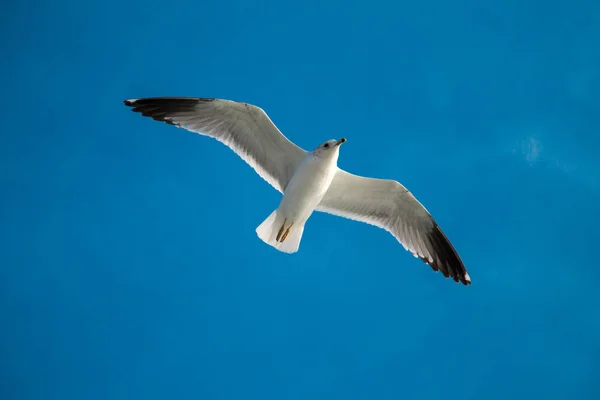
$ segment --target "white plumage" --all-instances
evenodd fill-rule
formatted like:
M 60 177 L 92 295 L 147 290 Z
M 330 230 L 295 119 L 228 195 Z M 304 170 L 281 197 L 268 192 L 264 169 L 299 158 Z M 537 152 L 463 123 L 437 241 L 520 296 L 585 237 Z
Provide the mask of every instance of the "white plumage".
M 305 151 L 286 138 L 278 129 L 262 109 L 252 105 L 228 100 L 178 97 L 161 97 L 128 100 L 124 103 L 143 115 L 216 139 L 229 147 L 243 159 L 264 179 L 283 195 L 279 206 L 256 230 L 259 237 L 265 242 L 283 252 L 292 253 L 298 250 L 306 221 L 315 210 L 367 223 L 387 230 L 408 250 L 445 276 L 467 285 L 472 282 L 458 254 L 430 214 L 414 196 L 397 181 L 362 177 L 351 174 L 338 168 L 339 147 L 345 140 L 329 140 L 310 152 Z

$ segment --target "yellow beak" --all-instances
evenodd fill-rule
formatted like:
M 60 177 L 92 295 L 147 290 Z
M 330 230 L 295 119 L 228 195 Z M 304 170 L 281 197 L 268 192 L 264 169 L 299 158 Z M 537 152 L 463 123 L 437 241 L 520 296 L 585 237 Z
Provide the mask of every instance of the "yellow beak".
M 346 138 L 342 138 L 340 139 L 336 142 L 336 146 L 338 146 L 345 142 L 346 142 Z

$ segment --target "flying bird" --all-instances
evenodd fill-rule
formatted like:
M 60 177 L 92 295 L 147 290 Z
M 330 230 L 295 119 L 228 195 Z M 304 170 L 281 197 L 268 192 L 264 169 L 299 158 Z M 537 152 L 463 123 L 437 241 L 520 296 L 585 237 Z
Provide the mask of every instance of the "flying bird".
M 410 252 L 447 278 L 452 277 L 454 281 L 467 285 L 471 284 L 471 280 L 457 252 L 428 211 L 403 185 L 394 180 L 368 178 L 349 173 L 337 167 L 340 147 L 347 139 L 327 140 L 308 153 L 285 137 L 261 108 L 250 104 L 222 99 L 182 97 L 155 97 L 125 100 L 124 104 L 143 115 L 220 141 L 236 153 L 266 181 L 283 195 L 279 205 L 256 229 L 257 236 L 264 242 L 285 253 L 293 253 L 298 251 L 305 224 L 314 211 L 324 212 L 373 225 L 388 231 Z

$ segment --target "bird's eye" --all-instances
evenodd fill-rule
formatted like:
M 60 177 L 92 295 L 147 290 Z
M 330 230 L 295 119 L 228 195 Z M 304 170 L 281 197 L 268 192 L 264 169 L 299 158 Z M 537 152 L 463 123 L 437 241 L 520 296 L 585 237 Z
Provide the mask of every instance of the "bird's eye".
M 324 146 L 326 148 L 330 147 L 329 146 L 329 143 L 325 143 Z

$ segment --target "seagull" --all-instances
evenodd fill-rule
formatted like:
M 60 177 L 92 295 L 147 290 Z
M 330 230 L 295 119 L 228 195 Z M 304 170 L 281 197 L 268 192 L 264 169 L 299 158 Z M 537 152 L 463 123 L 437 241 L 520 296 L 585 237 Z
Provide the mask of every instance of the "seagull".
M 247 103 L 214 98 L 172 97 L 152 97 L 125 100 L 124 104 L 144 116 L 205 136 L 213 138 L 226 145 L 254 169 L 256 173 L 283 195 L 279 205 L 256 229 L 257 236 L 267 244 L 284 253 L 294 253 L 298 251 L 306 222 L 315 210 L 376 226 L 390 232 L 405 249 L 443 275 L 465 285 L 471 284 L 471 279 L 457 252 L 426 208 L 401 184 L 395 180 L 368 178 L 349 173 L 337 167 L 340 147 L 347 139 L 327 140 L 308 153 L 285 137 L 262 108 Z

